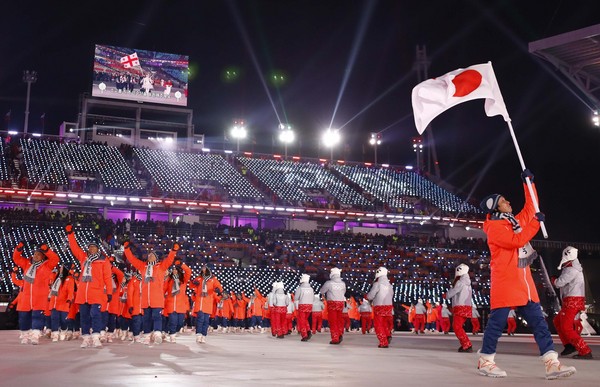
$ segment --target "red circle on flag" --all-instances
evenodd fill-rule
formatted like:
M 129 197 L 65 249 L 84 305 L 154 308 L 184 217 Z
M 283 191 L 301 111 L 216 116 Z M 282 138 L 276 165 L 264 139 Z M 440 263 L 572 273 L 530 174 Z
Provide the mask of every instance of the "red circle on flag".
M 453 96 L 458 97 L 463 97 L 469 94 L 475 90 L 481 85 L 482 77 L 481 73 L 475 70 L 469 69 L 455 76 L 452 81 L 455 86 L 455 92 Z

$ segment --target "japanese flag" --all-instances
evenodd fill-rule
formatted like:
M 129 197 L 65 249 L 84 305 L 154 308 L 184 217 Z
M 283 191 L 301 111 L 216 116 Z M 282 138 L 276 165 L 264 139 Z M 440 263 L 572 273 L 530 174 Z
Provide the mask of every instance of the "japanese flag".
M 492 66 L 491 62 L 483 64 L 474 65 L 464 69 L 458 69 L 435 79 L 430 79 L 420 83 L 412 89 L 412 103 L 415 123 L 418 133 L 422 134 L 433 119 L 443 112 L 458 104 L 475 99 L 485 98 L 485 111 L 488 117 L 500 115 L 508 122 L 510 118 L 501 94 Z
M 136 66 L 140 66 L 140 62 L 136 52 L 132 53 L 134 54 L 124 56 L 120 58 L 120 63 L 123 64 L 124 68 L 130 68 Z

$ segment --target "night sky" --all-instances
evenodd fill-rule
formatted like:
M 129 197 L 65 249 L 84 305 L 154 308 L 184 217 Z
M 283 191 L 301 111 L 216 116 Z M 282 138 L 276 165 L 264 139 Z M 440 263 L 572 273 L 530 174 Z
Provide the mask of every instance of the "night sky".
M 600 3 L 592 1 L 324 1 L 197 1 L 43 2 L 20 1 L 3 3 L 0 27 L 0 114 L 11 112 L 10 128 L 22 129 L 27 86 L 22 80 L 23 70 L 37 70 L 39 79 L 31 88 L 29 131 L 41 128 L 41 115 L 45 113 L 45 134 L 57 134 L 61 121 L 76 121 L 80 94 L 90 92 L 95 43 L 190 55 L 189 107 L 194 110 L 195 133 L 205 134 L 207 148 L 234 149 L 235 145 L 223 143 L 223 134 L 234 118 L 245 118 L 252 138 L 240 146 L 241 150 L 269 153 L 284 152 L 274 135 L 278 122 L 291 123 L 300 138 L 287 153 L 309 157 L 329 157 L 329 151 L 319 144 L 320 133 L 328 127 L 341 128 L 342 142 L 334 151 L 334 157 L 355 161 L 373 161 L 373 149 L 367 142 L 370 132 L 382 132 L 383 143 L 378 150 L 378 162 L 399 165 L 416 164 L 410 141 L 416 136 L 410 97 L 412 88 L 420 81 L 413 69 L 417 44 L 426 47 L 429 61 L 428 77 L 436 77 L 453 70 L 491 61 L 527 165 L 534 173 L 551 241 L 599 242 L 597 229 L 600 213 L 596 189 L 599 167 L 600 131 L 591 125 L 591 110 L 588 103 L 554 77 L 559 74 L 549 64 L 527 53 L 528 42 L 600 23 Z M 503 193 L 518 210 L 523 204 L 519 162 L 506 125 L 500 117 L 486 118 L 482 99 L 461 104 L 437 117 L 431 124 L 442 177 L 457 188 L 462 196 L 477 201 L 491 192 Z M 228 82 L 221 76 L 226 69 L 238 69 L 239 77 Z M 285 75 L 285 82 L 273 85 L 268 75 Z

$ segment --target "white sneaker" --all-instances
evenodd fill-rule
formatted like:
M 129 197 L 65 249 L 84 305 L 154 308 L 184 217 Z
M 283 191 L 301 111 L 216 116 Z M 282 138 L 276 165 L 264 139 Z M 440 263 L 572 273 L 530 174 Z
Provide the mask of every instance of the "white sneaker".
M 134 339 L 133 332 L 129 331 L 128 333 L 127 331 L 127 341 L 134 341 Z
M 93 333 L 92 336 L 92 346 L 95 348 L 102 348 L 103 346 L 101 340 L 101 335 L 97 333 Z
M 60 330 L 59 333 L 59 341 L 65 341 L 66 339 L 66 331 Z
M 575 367 L 562 365 L 561 364 L 558 359 L 558 353 L 554 351 L 547 351 L 541 358 L 545 365 L 546 371 L 546 379 L 551 380 L 559 378 L 568 377 L 576 373 Z
M 39 340 L 42 335 L 42 333 L 40 330 L 34 329 L 33 331 L 32 329 L 30 336 L 30 340 L 31 344 L 36 345 L 40 344 L 39 343 Z
M 484 354 L 480 353 L 478 364 L 478 373 L 483 376 L 486 376 L 496 378 L 502 378 L 507 376 L 507 373 L 503 370 L 497 367 L 494 361 L 495 354 Z
M 168 336 L 169 342 L 174 343 L 176 343 L 176 334 L 171 334 Z
M 156 331 L 155 330 L 152 334 L 152 338 L 154 339 L 154 344 L 161 344 L 163 340 L 162 332 Z
M 54 342 L 58 342 L 59 340 L 59 333 L 58 331 L 55 331 L 51 332 L 51 341 Z
M 81 344 L 80 347 L 83 348 L 88 348 L 92 347 L 92 339 L 90 335 L 83 335 L 82 338 L 83 339 Z
M 20 343 L 23 344 L 29 344 L 30 334 L 32 332 L 28 331 L 21 331 L 19 338 L 20 338 Z
M 204 336 L 200 334 L 197 334 L 196 337 L 196 343 L 201 343 L 205 342 L 203 340 Z
M 106 342 L 109 343 L 113 343 L 113 338 L 114 334 L 110 332 L 108 332 L 106 336 Z
M 106 343 L 107 341 L 107 334 L 105 330 L 101 330 L 99 335 L 99 339 L 101 343 Z
M 72 340 L 74 336 L 73 332 L 69 330 L 67 332 L 66 330 L 65 336 L 65 340 L 68 341 Z
M 81 331 L 79 330 L 75 331 L 74 330 L 72 337 L 74 339 L 79 339 L 81 336 Z

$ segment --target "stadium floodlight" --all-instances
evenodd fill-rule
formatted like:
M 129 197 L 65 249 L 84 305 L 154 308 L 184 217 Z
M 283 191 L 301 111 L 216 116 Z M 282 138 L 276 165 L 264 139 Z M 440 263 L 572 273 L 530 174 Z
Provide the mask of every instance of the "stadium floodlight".
M 371 134 L 369 141 L 369 145 L 370 144 L 375 147 L 374 148 L 374 165 L 377 166 L 377 151 L 378 147 L 382 142 L 380 133 L 374 133 L 376 132 L 372 133 Z
M 239 154 L 239 145 L 240 139 L 243 139 L 247 137 L 247 132 L 244 121 L 242 120 L 235 120 L 233 126 L 230 131 L 231 136 L 235 139 L 236 139 L 237 147 L 237 151 Z
M 280 123 L 279 126 L 279 136 L 278 134 L 279 139 L 284 145 L 284 153 L 286 161 L 288 155 L 287 150 L 288 144 L 292 143 L 295 139 L 295 134 L 293 130 L 292 129 L 291 125 L 287 124 Z
M 592 121 L 595 127 L 600 127 L 600 120 L 599 111 L 597 110 L 595 110 L 593 114 Z
M 25 110 L 24 133 L 26 136 L 28 129 L 29 106 L 30 98 L 31 85 L 37 81 L 37 72 L 35 71 L 25 70 L 23 73 L 23 82 L 27 83 L 26 109 Z
M 341 139 L 339 131 L 340 130 L 329 128 L 323 132 L 322 139 L 323 143 L 325 146 L 330 148 L 330 160 L 334 161 L 333 160 L 333 147 L 339 143 Z

